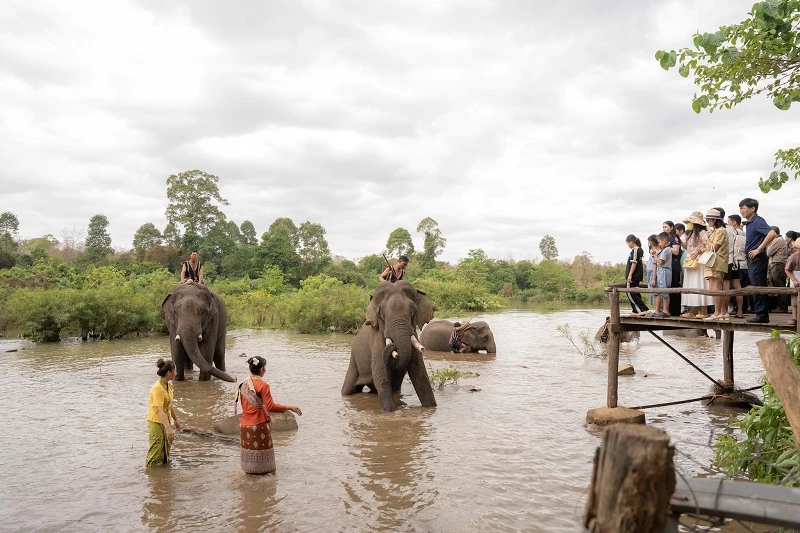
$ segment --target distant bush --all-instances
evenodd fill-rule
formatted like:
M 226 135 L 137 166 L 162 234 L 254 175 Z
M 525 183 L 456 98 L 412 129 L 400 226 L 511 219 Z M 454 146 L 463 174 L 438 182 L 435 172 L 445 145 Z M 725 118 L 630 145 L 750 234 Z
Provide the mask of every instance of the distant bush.
M 369 294 L 367 290 L 353 285 L 345 285 L 341 281 L 323 274 L 301 280 L 301 289 L 297 292 L 282 294 L 275 304 L 275 312 L 281 325 L 302 333 L 326 332 L 330 330 L 348 332 L 357 330 L 365 318 L 365 310 L 369 301 Z

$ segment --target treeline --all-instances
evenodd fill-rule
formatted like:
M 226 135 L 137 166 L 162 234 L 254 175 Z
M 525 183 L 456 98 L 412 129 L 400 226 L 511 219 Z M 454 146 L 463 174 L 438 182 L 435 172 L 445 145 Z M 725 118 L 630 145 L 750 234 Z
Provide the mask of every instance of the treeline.
M 159 306 L 178 280 L 181 265 L 190 250 L 199 250 L 206 283 L 225 298 L 232 327 L 278 327 L 304 332 L 353 331 L 361 325 L 370 293 L 386 263 L 382 254 L 372 254 L 355 261 L 332 255 L 321 224 L 309 221 L 297 224 L 289 218 L 277 218 L 260 237 L 250 220 L 238 224 L 229 220 L 219 206 L 228 204 L 217 188 L 218 178 L 200 171 L 190 171 L 167 178 L 167 225 L 162 232 L 152 222 L 142 224 L 133 237 L 131 250 L 114 252 L 108 232 L 109 220 L 101 213 L 90 218 L 85 241 L 66 234 L 61 241 L 49 235 L 23 241 L 17 238 L 19 223 L 13 212 L 0 213 L 0 330 L 28 335 L 35 340 L 53 341 L 65 334 L 106 338 L 164 330 Z M 429 295 L 439 315 L 497 310 L 509 306 L 513 300 L 536 303 L 556 302 L 605 305 L 604 286 L 624 280 L 623 265 L 596 265 L 586 251 L 571 261 L 558 261 L 554 237 L 546 235 L 540 246 L 544 261 L 491 260 L 481 249 L 471 250 L 466 258 L 453 265 L 437 260 L 447 243 L 435 220 L 425 217 L 415 229 L 422 239 L 421 251 L 416 250 L 410 231 L 401 227 L 391 232 L 382 251 L 391 257 L 410 256 L 406 277 Z

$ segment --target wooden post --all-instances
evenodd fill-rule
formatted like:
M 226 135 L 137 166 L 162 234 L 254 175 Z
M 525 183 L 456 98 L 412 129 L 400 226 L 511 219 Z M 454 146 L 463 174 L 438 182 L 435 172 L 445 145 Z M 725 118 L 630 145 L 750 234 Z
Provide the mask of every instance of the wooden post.
M 734 330 L 724 330 L 722 333 L 722 344 L 723 366 L 723 383 L 732 390 L 734 386 L 734 361 L 733 357 L 734 339 Z
M 800 450 L 800 393 L 800 371 L 794 363 L 790 354 L 786 343 L 782 338 L 760 340 L 757 344 L 760 356 L 768 377 L 784 408 L 791 427 L 795 436 L 796 447 Z
M 592 533 L 637 533 L 645 531 L 664 531 L 670 499 L 675 489 L 676 481 L 673 462 L 674 448 L 669 445 L 669 436 L 661 429 L 650 426 L 621 424 L 609 426 L 605 431 L 601 445 L 595 455 L 593 476 L 582 524 Z
M 608 351 L 608 367 L 607 390 L 607 407 L 612 408 L 616 408 L 618 399 L 618 372 L 620 341 L 620 317 L 619 294 L 616 288 L 613 288 L 610 294 L 610 317 Z

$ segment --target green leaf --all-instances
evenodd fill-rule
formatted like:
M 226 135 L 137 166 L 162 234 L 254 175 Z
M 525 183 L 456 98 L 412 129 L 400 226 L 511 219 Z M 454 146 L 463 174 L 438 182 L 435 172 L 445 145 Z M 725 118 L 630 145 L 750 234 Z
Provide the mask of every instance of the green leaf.
M 655 58 L 657 61 L 661 61 L 662 57 L 664 56 L 666 52 L 663 50 L 657 50 L 655 54 Z
M 789 178 L 788 174 L 786 172 L 782 171 L 781 173 L 780 171 L 780 179 L 781 183 L 785 183 L 788 182 Z
M 698 114 L 700 113 L 702 108 L 700 104 L 700 100 L 696 99 L 692 101 L 692 109 Z
M 690 72 L 690 68 L 686 65 L 681 65 L 683 66 L 679 67 L 678 71 L 681 76 L 685 78 L 688 77 L 688 76 Z

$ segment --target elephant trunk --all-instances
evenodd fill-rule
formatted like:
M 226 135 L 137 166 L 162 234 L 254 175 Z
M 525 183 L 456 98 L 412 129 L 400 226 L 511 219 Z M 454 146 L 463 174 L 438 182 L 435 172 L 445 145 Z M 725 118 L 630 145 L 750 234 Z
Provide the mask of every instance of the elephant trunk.
M 491 338 L 488 343 L 487 346 L 487 353 L 496 353 L 496 346 L 495 342 L 493 338 Z
M 395 349 L 391 352 L 391 360 L 387 360 L 387 368 L 399 368 L 406 369 L 410 361 L 413 351 L 411 340 L 412 335 L 407 332 L 401 333 L 396 331 L 395 334 L 386 336 L 387 344 L 387 348 L 389 345 L 388 341 L 392 340 Z
M 185 350 L 188 356 L 194 364 L 198 366 L 200 370 L 216 377 L 219 379 L 230 382 L 236 382 L 236 379 L 225 372 L 216 368 L 212 365 L 203 357 L 197 344 L 197 340 L 201 335 L 196 336 L 186 335 L 182 342 Z

